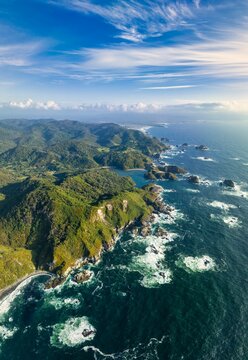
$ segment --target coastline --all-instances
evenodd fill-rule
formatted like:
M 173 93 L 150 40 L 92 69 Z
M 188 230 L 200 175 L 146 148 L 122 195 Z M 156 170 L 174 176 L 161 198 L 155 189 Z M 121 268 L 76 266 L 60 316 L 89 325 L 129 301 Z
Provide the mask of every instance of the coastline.
M 48 272 L 44 271 L 36 271 L 16 281 L 15 283 L 8 286 L 0 290 L 0 306 L 7 296 L 11 295 L 12 291 L 13 292 L 25 281 L 32 278 L 44 275 L 51 276 L 52 276 L 52 274 Z

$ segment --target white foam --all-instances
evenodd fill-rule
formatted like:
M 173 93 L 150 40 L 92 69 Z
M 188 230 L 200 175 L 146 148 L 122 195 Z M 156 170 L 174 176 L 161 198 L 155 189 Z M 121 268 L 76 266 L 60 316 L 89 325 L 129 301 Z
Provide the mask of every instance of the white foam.
M 193 193 L 200 193 L 200 190 L 196 189 L 192 189 L 189 188 L 185 189 L 185 191 Z
M 199 183 L 193 184 L 197 186 L 198 185 L 202 185 L 207 187 L 212 186 L 215 182 L 210 180 L 206 178 L 204 178 L 200 176 L 198 176 L 199 179 Z M 190 175 L 191 174 L 186 174 L 187 175 L 184 177 L 189 177 Z
M 207 255 L 205 255 L 201 257 L 195 257 L 189 256 L 184 258 L 183 260 L 183 264 L 189 269 L 194 272 L 202 272 L 207 271 L 214 270 L 216 266 L 214 260 L 210 257 Z
M 156 214 L 154 216 L 154 224 L 167 225 L 171 224 L 175 224 L 178 220 L 180 220 L 184 218 L 184 214 L 174 207 L 172 206 L 170 206 L 170 210 L 168 214 L 162 214 L 164 213 Z
M 80 301 L 79 299 L 71 298 L 67 298 L 63 299 L 54 297 L 49 302 L 50 305 L 55 306 L 53 307 L 57 310 L 64 308 L 62 307 L 70 307 L 75 309 L 79 307 L 80 305 Z
M 248 163 L 243 163 L 244 166 L 248 166 Z
M 17 328 L 13 327 L 15 328 L 10 329 L 3 325 L 0 325 L 0 339 L 2 340 L 6 340 L 13 337 L 13 336 L 17 330 Z
M 170 149 L 166 150 L 166 151 L 161 153 L 160 155 L 160 159 L 169 159 L 173 157 L 177 156 L 183 152 L 182 149 L 179 148 L 173 145 L 170 145 Z
M 138 130 L 146 134 L 148 131 L 148 130 L 152 128 L 152 126 L 144 126 L 138 129 Z
M 164 236 L 159 237 L 152 235 L 145 237 L 138 237 L 133 241 L 137 241 L 146 245 L 145 252 L 139 255 L 133 257 L 130 267 L 131 271 L 138 271 L 143 277 L 140 283 L 145 287 L 152 288 L 164 284 L 172 282 L 172 273 L 170 269 L 168 269 L 164 263 L 165 261 L 165 252 L 168 248 L 167 244 L 174 240 L 177 235 L 173 233 L 171 233 Z
M 19 284 L 15 290 L 14 290 L 8 295 L 0 302 L 0 316 L 2 316 L 8 312 L 13 302 L 16 298 L 16 297 L 20 295 L 24 287 L 25 288 L 35 277 L 42 276 L 40 275 L 35 275 L 31 277 L 30 277 Z
M 248 199 L 248 191 L 242 189 L 242 185 L 238 185 L 236 184 L 234 188 L 225 188 L 225 190 L 223 190 L 223 194 L 226 195 L 239 197 L 243 198 Z
M 164 268 L 160 270 L 162 271 L 158 271 L 154 273 L 147 275 L 146 274 L 140 282 L 141 285 L 147 288 L 152 288 L 157 287 L 157 286 L 171 283 L 172 279 L 172 271 L 169 269 L 164 269 Z
M 231 216 L 223 216 L 212 214 L 210 216 L 212 220 L 217 221 L 221 221 L 223 222 L 231 228 L 240 227 L 242 223 L 237 217 Z
M 230 158 L 230 160 L 239 161 L 240 161 L 240 158 L 236 157 L 232 157 L 234 158 Z
M 218 201 L 214 201 L 210 203 L 207 203 L 207 205 L 215 208 L 218 208 L 225 211 L 229 211 L 230 209 L 234 209 L 238 207 L 232 204 L 228 204 L 223 202 Z
M 232 216 L 228 216 L 223 218 L 224 223 L 228 225 L 231 228 L 240 227 L 241 225 L 241 221 L 236 217 Z
M 65 347 L 63 346 L 72 347 L 77 346 L 87 341 L 93 340 L 95 336 L 96 331 L 94 327 L 90 323 L 87 317 L 79 317 L 75 318 L 69 318 L 66 322 L 62 324 L 61 323 L 53 325 L 53 332 L 50 338 L 50 343 L 54 346 L 60 348 Z
M 215 162 L 216 164 L 217 161 L 211 158 L 207 157 L 192 157 L 192 159 L 194 159 L 207 162 Z

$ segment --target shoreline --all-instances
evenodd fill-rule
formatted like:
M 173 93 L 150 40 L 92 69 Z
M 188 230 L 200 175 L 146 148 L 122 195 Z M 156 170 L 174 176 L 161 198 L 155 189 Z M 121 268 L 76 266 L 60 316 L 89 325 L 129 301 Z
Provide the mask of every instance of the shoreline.
M 24 281 L 25 281 L 31 278 L 32 278 L 44 275 L 51 276 L 52 276 L 52 274 L 48 272 L 44 271 L 36 271 L 16 281 L 15 283 L 8 286 L 0 290 L 0 307 L 5 298 L 12 294 Z

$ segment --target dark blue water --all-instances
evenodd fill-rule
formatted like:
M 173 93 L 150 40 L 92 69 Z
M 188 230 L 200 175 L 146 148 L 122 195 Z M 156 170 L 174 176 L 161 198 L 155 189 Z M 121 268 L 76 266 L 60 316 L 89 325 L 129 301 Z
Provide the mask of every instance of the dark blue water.
M 149 129 L 151 135 L 160 137 L 165 136 L 170 139 L 172 150 L 165 154 L 162 161 L 185 167 L 189 173 L 199 175 L 201 180 L 199 185 L 189 184 L 186 176 L 174 181 L 157 182 L 166 189 L 163 195 L 165 202 L 174 207 L 172 219 L 160 216 L 154 222 L 152 235 L 144 238 L 125 233 L 112 252 L 104 254 L 102 261 L 91 269 L 93 277 L 89 282 L 77 286 L 70 278 L 62 287 L 44 292 L 42 281 L 34 280 L 20 291 L 17 296 L 1 305 L 0 330 L 0 360 L 33 359 L 41 360 L 48 359 L 102 359 L 221 360 L 248 360 L 248 200 L 248 124 L 227 124 L 187 123 Z M 132 176 L 139 187 L 146 183 L 140 170 L 122 174 Z M 218 184 L 225 178 L 233 179 L 236 183 L 234 191 L 223 188 Z M 167 229 L 167 237 L 156 236 L 157 226 Z M 195 149 L 195 144 L 205 144 L 210 148 L 206 153 Z M 94 330 L 86 337 L 81 336 L 84 329 Z M 175 146 L 186 142 L 190 145 L 184 149 Z

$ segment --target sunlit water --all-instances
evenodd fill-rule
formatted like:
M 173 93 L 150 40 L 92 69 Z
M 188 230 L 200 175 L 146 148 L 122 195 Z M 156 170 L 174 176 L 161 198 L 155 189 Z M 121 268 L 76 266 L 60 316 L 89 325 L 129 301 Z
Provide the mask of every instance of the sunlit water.
M 32 281 L 0 308 L 0 360 L 33 359 L 41 360 L 66 359 L 144 359 L 235 360 L 248 359 L 248 170 L 248 125 L 227 125 L 199 123 L 170 125 L 166 128 L 157 126 L 148 131 L 154 136 L 169 137 L 171 145 L 179 145 L 186 142 L 190 145 L 183 149 L 176 146 L 162 157 L 165 162 L 185 167 L 190 174 L 200 175 L 201 181 L 199 185 L 190 184 L 185 176 L 176 181 L 159 181 L 165 190 L 163 194 L 164 200 L 175 208 L 171 218 L 161 215 L 155 219 L 152 234 L 146 238 L 125 233 L 111 252 L 105 253 L 100 263 L 91 267 L 92 277 L 88 282 L 78 285 L 69 278 L 65 284 L 53 290 L 43 290 L 44 277 Z M 123 173 L 132 176 L 139 187 L 146 183 L 140 170 Z M 225 178 L 233 179 L 237 185 L 233 191 L 219 186 L 219 182 Z M 157 226 L 167 228 L 168 234 L 163 237 L 156 237 Z M 194 148 L 200 144 L 206 144 L 210 149 L 204 153 Z

